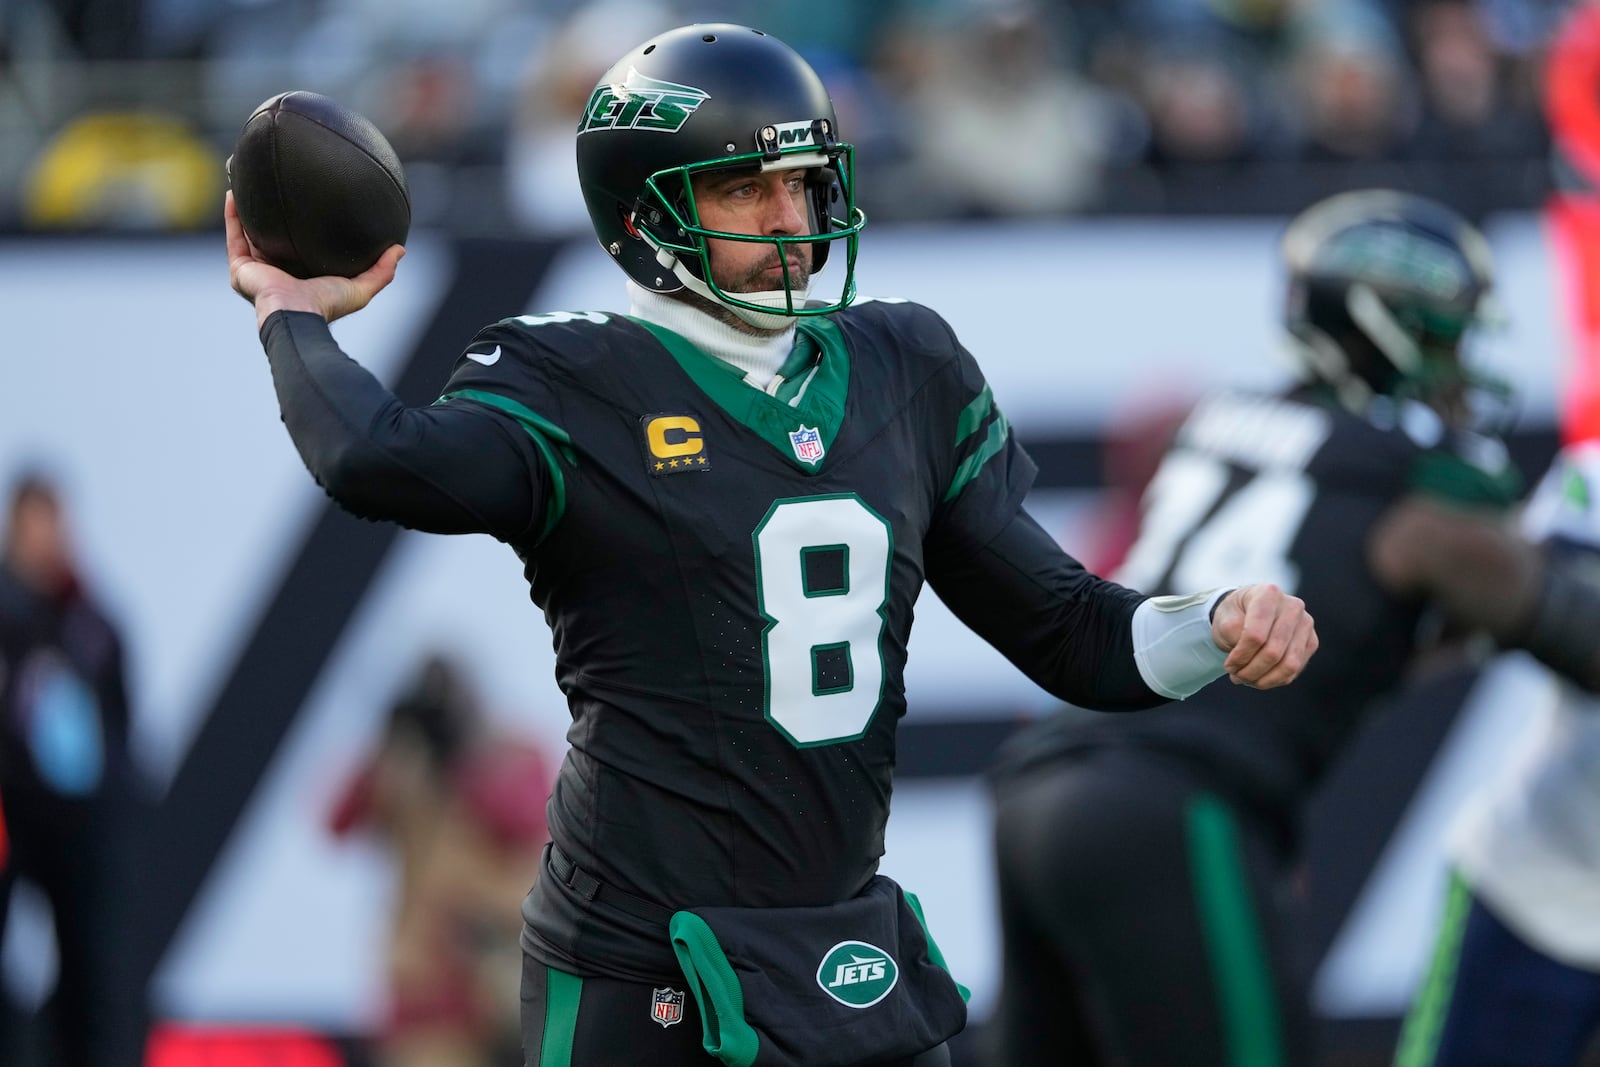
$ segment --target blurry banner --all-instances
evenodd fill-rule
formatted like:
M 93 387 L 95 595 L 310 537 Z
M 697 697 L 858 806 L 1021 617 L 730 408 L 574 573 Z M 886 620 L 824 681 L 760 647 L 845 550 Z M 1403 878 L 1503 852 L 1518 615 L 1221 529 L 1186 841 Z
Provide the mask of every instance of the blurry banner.
M 350 1061 L 332 1041 L 318 1035 L 296 1029 L 265 1029 L 258 1027 L 206 1027 L 163 1025 L 152 1032 L 147 1048 L 146 1067 L 345 1067 Z
M 1582 5 L 1575 9 L 1554 43 L 1546 70 L 1545 101 L 1554 146 L 1557 192 L 1552 195 L 1546 213 L 1571 330 L 1572 350 L 1567 382 L 1559 405 L 1562 436 L 1568 442 L 1600 436 L 1600 5 Z
M 1600 437 L 1600 198 L 1558 193 L 1546 209 L 1572 336 L 1571 360 L 1560 404 L 1560 425 L 1563 441 L 1568 442 Z

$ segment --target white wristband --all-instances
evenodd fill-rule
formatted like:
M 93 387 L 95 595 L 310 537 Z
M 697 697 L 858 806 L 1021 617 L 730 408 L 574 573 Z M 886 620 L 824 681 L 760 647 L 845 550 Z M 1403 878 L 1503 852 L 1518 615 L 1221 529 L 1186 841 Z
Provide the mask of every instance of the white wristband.
M 1211 614 L 1213 606 L 1232 589 L 1220 588 L 1186 596 L 1164 596 L 1149 598 L 1137 607 L 1132 618 L 1132 632 L 1136 664 L 1144 682 L 1153 691 L 1170 699 L 1185 699 L 1221 675 L 1227 655 L 1212 639 Z

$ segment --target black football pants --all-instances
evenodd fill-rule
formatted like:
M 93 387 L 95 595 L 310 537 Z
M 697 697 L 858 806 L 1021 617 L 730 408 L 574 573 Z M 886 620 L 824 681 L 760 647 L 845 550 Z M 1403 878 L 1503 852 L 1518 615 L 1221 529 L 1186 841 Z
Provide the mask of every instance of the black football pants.
M 1001 996 L 990 1031 L 997 1067 L 1300 1067 L 1309 1062 L 1306 990 L 1287 945 L 1278 888 L 1283 878 L 1263 832 L 1256 832 L 1185 767 L 1161 753 L 1113 749 L 1072 754 L 999 783 L 996 795 L 996 857 L 1004 952 Z
M 605 978 L 581 978 L 545 966 L 524 955 L 521 998 L 522 1035 L 525 1067 L 718 1067 L 720 1063 L 702 1047 L 699 1009 L 682 978 L 654 983 Z M 950 1061 L 945 1045 L 918 1056 L 886 1064 L 863 1064 L 858 1067 L 949 1067 Z M 684 990 L 681 1010 L 661 1012 L 668 1024 L 657 1021 L 657 989 Z

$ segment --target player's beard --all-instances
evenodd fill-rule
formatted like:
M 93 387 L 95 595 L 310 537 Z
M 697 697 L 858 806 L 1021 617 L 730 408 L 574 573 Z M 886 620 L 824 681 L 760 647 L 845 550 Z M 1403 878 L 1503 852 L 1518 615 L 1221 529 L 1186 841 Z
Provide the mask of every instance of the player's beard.
M 768 274 L 783 264 L 784 258 L 781 253 L 775 251 L 759 264 L 735 276 L 724 276 L 713 270 L 713 277 L 722 292 L 737 295 L 766 292 L 782 292 L 783 275 Z M 803 247 L 799 252 L 797 263 L 790 263 L 787 278 L 787 289 L 799 297 L 808 290 L 810 274 L 811 248 Z M 773 286 L 774 279 L 778 282 L 778 288 Z
M 731 296 L 782 310 L 791 298 L 796 306 L 803 305 L 809 294 L 810 267 L 813 251 L 809 245 L 799 247 L 798 263 L 790 263 L 787 292 L 782 286 L 784 276 L 767 273 L 783 263 L 783 253 L 777 250 L 754 266 L 735 274 L 719 272 L 713 262 L 711 269 L 712 279 L 718 289 Z M 793 327 L 791 321 L 780 326 L 766 327 L 753 324 L 725 305 L 705 298 L 686 290 L 679 290 L 674 296 L 689 300 L 721 322 L 743 333 L 765 335 L 780 333 Z M 773 289 L 775 279 L 779 287 Z

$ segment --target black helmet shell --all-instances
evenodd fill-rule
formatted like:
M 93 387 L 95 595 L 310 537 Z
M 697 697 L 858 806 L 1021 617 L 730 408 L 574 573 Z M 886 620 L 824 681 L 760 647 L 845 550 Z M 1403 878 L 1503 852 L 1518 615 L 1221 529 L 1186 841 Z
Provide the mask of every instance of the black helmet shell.
M 689 175 L 697 170 L 736 165 L 821 166 L 812 185 L 811 208 L 813 267 L 820 270 L 832 240 L 847 236 L 852 247 L 860 222 L 853 206 L 850 146 L 839 142 L 835 112 L 824 83 L 805 60 L 789 46 L 758 29 L 723 23 L 689 25 L 665 32 L 627 51 L 598 81 L 579 124 L 576 149 L 579 180 L 597 238 L 608 253 L 638 284 L 662 293 L 684 286 L 671 267 L 680 262 L 697 278 L 706 278 L 704 236 L 683 193 Z M 842 195 L 846 206 L 845 221 L 832 219 L 831 204 Z
M 1342 193 L 1314 204 L 1295 219 L 1284 235 L 1283 252 L 1289 278 L 1285 324 L 1302 345 L 1311 371 L 1342 390 L 1355 384 L 1374 394 L 1393 394 L 1414 383 L 1428 362 L 1456 361 L 1461 338 L 1480 318 L 1493 278 L 1488 242 L 1470 222 L 1443 204 L 1414 194 L 1378 189 Z

